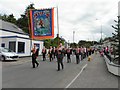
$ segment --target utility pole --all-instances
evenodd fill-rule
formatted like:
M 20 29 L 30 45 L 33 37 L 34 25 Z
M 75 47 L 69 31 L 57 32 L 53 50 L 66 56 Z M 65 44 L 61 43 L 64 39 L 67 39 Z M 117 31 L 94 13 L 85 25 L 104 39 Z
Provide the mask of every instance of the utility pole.
M 101 46 L 102 44 L 102 23 L 101 25 Z
M 68 41 L 68 48 L 69 46 L 69 39 Z
M 74 42 L 74 37 L 75 31 L 73 31 L 73 44 Z

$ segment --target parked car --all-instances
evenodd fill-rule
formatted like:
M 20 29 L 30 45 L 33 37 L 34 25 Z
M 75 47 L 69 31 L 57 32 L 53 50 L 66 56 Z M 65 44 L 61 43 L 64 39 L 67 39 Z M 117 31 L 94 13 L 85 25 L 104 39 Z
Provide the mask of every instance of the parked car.
M 17 54 L 9 49 L 1 47 L 0 48 L 0 60 L 18 60 L 19 57 L 18 54 Z

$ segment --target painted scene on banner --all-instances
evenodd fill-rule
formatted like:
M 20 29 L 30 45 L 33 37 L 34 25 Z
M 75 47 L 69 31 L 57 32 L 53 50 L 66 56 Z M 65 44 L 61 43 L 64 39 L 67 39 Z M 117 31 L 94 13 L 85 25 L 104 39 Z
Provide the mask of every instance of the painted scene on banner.
M 34 39 L 44 39 L 53 38 L 54 36 L 54 18 L 53 13 L 54 15 L 53 10 L 54 9 L 44 9 L 42 10 L 30 10 L 31 25 L 31 31 L 32 29 L 31 35 L 32 33 L 31 38 Z

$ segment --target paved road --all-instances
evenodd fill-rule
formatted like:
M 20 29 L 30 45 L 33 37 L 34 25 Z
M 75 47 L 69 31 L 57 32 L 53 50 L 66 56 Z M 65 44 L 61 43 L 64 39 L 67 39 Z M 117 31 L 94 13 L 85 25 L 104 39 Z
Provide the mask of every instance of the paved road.
M 22 59 L 17 62 L 3 62 L 2 76 L 2 84 L 3 88 L 118 88 L 118 77 L 113 75 L 108 72 L 104 61 L 102 57 L 99 56 L 99 54 L 95 55 L 92 55 L 93 60 L 90 62 L 87 61 L 87 59 L 81 61 L 81 63 L 77 65 L 75 62 L 75 56 L 72 56 L 72 63 L 66 63 L 66 58 L 64 58 L 64 61 L 65 69 L 60 71 L 56 71 L 57 69 L 57 64 L 55 60 L 51 62 L 48 61 L 50 60 L 44 61 L 42 61 L 40 56 L 38 59 L 40 60 L 38 60 L 40 64 L 38 68 L 33 69 L 31 63 L 31 58 L 28 57 L 23 60 Z M 86 64 L 87 66 L 83 71 L 83 68 Z

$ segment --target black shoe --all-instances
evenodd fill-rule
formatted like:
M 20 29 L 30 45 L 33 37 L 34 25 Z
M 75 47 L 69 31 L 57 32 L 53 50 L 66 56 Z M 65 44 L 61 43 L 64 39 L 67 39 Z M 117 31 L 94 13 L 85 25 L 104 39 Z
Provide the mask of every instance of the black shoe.
M 61 70 L 56 70 L 59 71 Z
M 33 68 L 35 68 L 34 66 Z
M 40 64 L 37 64 L 37 68 L 39 65 Z

